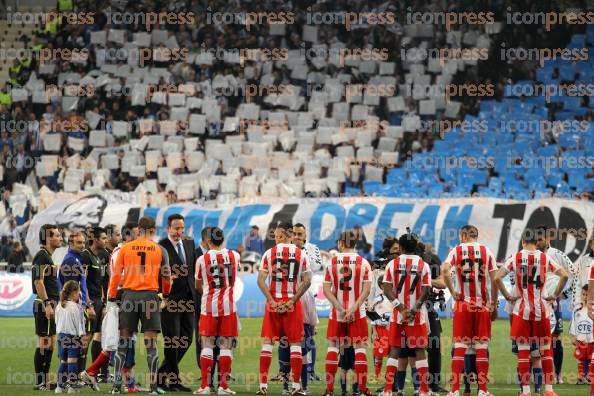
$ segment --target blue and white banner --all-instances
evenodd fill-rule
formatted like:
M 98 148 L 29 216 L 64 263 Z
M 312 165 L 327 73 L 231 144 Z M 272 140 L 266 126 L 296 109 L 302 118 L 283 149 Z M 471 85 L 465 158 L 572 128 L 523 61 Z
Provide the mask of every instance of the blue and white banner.
M 472 224 L 478 227 L 480 241 L 490 247 L 499 262 L 520 248 L 520 239 L 523 229 L 543 224 L 560 230 L 560 239 L 553 242 L 553 246 L 565 252 L 572 261 L 587 252 L 587 240 L 591 234 L 594 221 L 594 202 L 551 199 L 523 202 L 481 198 L 426 200 L 358 197 L 354 198 L 289 200 L 283 204 L 265 202 L 210 209 L 190 204 L 171 205 L 163 208 L 146 208 L 141 212 L 156 219 L 158 227 L 157 232 L 160 238 L 166 236 L 167 217 L 175 213 L 180 213 L 186 217 L 186 232 L 199 242 L 201 228 L 208 226 L 218 226 L 224 230 L 227 247 L 235 250 L 249 232 L 251 225 L 258 225 L 263 237 L 270 234 L 270 226 L 281 220 L 303 223 L 307 228 L 309 241 L 323 250 L 334 248 L 336 239 L 343 230 L 361 226 L 374 252 L 380 252 L 385 237 L 403 234 L 408 226 L 434 248 L 437 255 L 443 260 L 451 248 L 458 243 L 458 230 L 462 225 Z M 267 239 L 266 243 L 269 248 L 274 241 Z
M 32 282 L 31 273 L 15 274 L 1 271 L 0 274 L 0 316 L 11 317 L 33 316 L 33 303 L 35 296 L 32 291 Z
M 263 197 L 256 204 L 238 201 L 236 205 L 227 205 L 214 209 L 207 209 L 197 204 L 175 204 L 160 208 L 149 207 L 143 208 L 125 201 L 118 201 L 112 197 L 108 200 L 100 195 L 92 195 L 72 201 L 56 201 L 48 208 L 35 216 L 28 230 L 26 243 L 32 253 L 39 249 L 39 229 L 43 223 L 59 224 L 67 229 L 81 228 L 88 224 L 99 225 L 115 224 L 121 226 L 128 220 L 137 220 L 140 215 L 147 215 L 157 219 L 157 238 L 166 237 L 167 217 L 178 212 L 186 217 L 186 233 L 199 242 L 201 229 L 206 226 L 218 226 L 224 230 L 227 248 L 236 249 L 249 232 L 251 225 L 257 225 L 269 248 L 274 241 L 266 238 L 273 224 L 280 220 L 304 223 L 308 231 L 308 240 L 323 250 L 331 249 L 340 233 L 357 225 L 361 226 L 374 253 L 380 250 L 386 236 L 401 235 L 408 226 L 433 248 L 442 261 L 450 249 L 458 243 L 458 228 L 465 224 L 473 224 L 479 228 L 479 240 L 491 248 L 499 263 L 520 247 L 520 236 L 524 229 L 542 224 L 559 229 L 559 240 L 553 241 L 552 246 L 564 251 L 573 262 L 587 251 L 587 242 L 594 224 L 594 202 L 552 199 L 535 200 L 524 202 L 485 198 L 443 199 L 407 199 L 364 197 L 349 198 L 288 200 L 267 203 Z

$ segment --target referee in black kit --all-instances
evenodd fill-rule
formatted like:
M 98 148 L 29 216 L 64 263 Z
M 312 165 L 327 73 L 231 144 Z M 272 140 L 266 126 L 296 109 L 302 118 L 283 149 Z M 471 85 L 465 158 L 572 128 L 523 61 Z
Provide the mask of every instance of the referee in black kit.
M 159 242 L 168 254 L 172 277 L 172 285 L 170 295 L 161 314 L 161 324 L 164 341 L 164 361 L 159 369 L 158 382 L 163 389 L 175 392 L 191 392 L 191 389 L 183 385 L 180 377 L 179 364 L 185 354 L 191 345 L 196 326 L 195 315 L 195 303 L 196 297 L 195 276 L 196 249 L 193 239 L 184 238 L 185 227 L 184 218 L 181 214 L 174 214 L 168 217 L 167 237 Z
M 36 295 L 33 305 L 33 311 L 35 323 L 35 331 L 38 338 L 38 346 L 35 351 L 34 359 L 35 379 L 35 390 L 48 390 L 54 387 L 50 385 L 48 373 L 50 369 L 52 356 L 56 338 L 56 328 L 54 310 L 59 300 L 60 292 L 57 279 L 58 267 L 53 263 L 52 255 L 57 248 L 61 246 L 63 238 L 59 229 L 56 225 L 44 224 L 39 231 L 40 250 L 34 257 L 32 263 L 32 275 L 33 291 Z
M 98 358 L 101 351 L 101 328 L 103 316 L 102 313 L 106 299 L 106 294 L 104 287 L 107 276 L 107 270 L 109 258 L 105 249 L 108 239 L 106 229 L 99 227 L 94 227 L 86 234 L 89 236 L 88 243 L 88 248 L 84 250 L 81 256 L 81 261 L 85 269 L 88 293 L 89 297 L 89 304 L 93 306 L 96 316 L 92 319 L 88 318 L 87 335 L 92 337 L 91 351 L 92 361 Z M 83 371 L 86 367 L 86 360 L 88 345 L 84 344 L 87 347 L 81 350 L 81 355 L 79 371 Z

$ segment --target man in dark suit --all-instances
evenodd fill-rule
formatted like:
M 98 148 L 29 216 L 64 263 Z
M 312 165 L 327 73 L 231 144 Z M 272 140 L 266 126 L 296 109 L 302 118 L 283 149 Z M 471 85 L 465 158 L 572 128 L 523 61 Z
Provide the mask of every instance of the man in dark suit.
M 164 361 L 159 370 L 159 383 L 164 389 L 174 392 L 190 392 L 191 389 L 183 385 L 179 377 L 179 363 L 191 345 L 193 336 L 196 326 L 196 320 L 195 316 L 196 306 L 195 274 L 196 248 L 193 240 L 184 238 L 185 225 L 183 216 L 179 214 L 174 214 L 168 217 L 167 237 L 159 242 L 168 253 L 172 276 L 172 288 L 168 299 L 165 303 L 161 315 L 161 324 L 164 341 Z

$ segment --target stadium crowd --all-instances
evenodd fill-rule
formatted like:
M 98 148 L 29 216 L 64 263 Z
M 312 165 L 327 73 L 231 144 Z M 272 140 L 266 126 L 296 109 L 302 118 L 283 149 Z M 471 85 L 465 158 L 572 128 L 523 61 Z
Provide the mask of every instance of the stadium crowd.
M 488 139 L 483 136 L 499 130 L 489 121 L 488 131 L 460 131 L 465 125 L 488 119 L 493 99 L 505 106 L 530 103 L 530 96 L 517 101 L 505 89 L 518 81 L 539 80 L 539 60 L 506 61 L 497 55 L 502 47 L 564 47 L 584 31 L 582 26 L 557 25 L 547 33 L 538 25 L 462 24 L 452 31 L 443 24 L 407 24 L 410 9 L 429 12 L 450 11 L 492 11 L 497 22 L 505 19 L 506 2 L 449 2 L 446 8 L 438 2 L 407 1 L 396 4 L 377 0 L 323 3 L 259 1 L 249 5 L 278 13 L 295 11 L 295 21 L 278 27 L 267 23 L 219 23 L 213 11 L 236 16 L 251 10 L 242 2 L 160 1 L 74 2 L 74 10 L 95 13 L 94 23 L 48 23 L 33 36 L 22 38 L 37 54 L 13 69 L 11 81 L 2 88 L 0 146 L 2 187 L 18 201 L 16 182 L 37 191 L 93 192 L 108 189 L 147 192 L 149 205 L 259 195 L 285 197 L 359 195 L 425 197 L 481 195 L 514 198 L 555 195 L 591 199 L 594 169 L 587 168 L 574 177 L 571 169 L 553 173 L 542 187 L 522 174 L 532 153 L 558 159 L 579 148 L 588 150 L 593 138 L 591 126 L 577 139 L 571 129 L 553 128 L 528 151 L 508 150 L 511 164 L 443 173 L 443 164 L 435 160 L 447 155 L 441 143 L 478 141 L 497 147 L 504 138 Z M 394 14 L 393 24 L 373 24 L 364 19 L 350 26 L 334 23 L 305 26 L 311 14 L 337 15 L 343 10 Z M 431 57 L 430 49 L 487 49 L 488 59 L 463 60 Z M 444 101 L 444 86 L 493 84 L 492 100 L 476 95 L 456 95 Z M 191 23 L 143 24 L 142 16 L 153 10 L 195 15 Z M 137 49 L 142 46 L 187 50 L 187 57 L 162 59 L 152 55 L 141 64 Z M 4 214 L 13 212 L 19 227 L 37 211 L 35 199 L 19 209 L 3 195 Z M 376 59 L 334 59 L 332 49 L 379 49 Z M 87 59 L 73 60 L 60 54 L 40 62 L 40 51 L 59 48 L 89 52 Z M 233 49 L 286 51 L 286 58 L 270 61 L 261 56 L 232 56 Z M 553 101 L 545 104 L 544 120 L 567 119 L 568 108 Z M 570 116 L 592 125 L 592 105 L 585 96 Z M 526 1 L 513 3 L 512 9 L 537 11 L 546 5 Z M 514 128 L 499 129 L 517 143 L 526 141 Z M 116 12 L 137 16 L 133 23 L 117 23 Z M 471 160 L 477 156 L 470 149 L 448 155 Z M 281 86 L 294 88 L 292 95 L 261 88 Z M 387 95 L 370 92 L 372 87 L 394 87 Z M 589 79 L 580 73 L 566 76 L 570 82 Z M 562 74 L 563 64 L 553 63 L 551 74 Z M 592 44 L 590 28 L 583 44 Z M 75 86 L 81 95 L 73 95 L 67 86 Z M 451 180 L 469 179 L 460 187 Z M 361 91 L 348 91 L 354 87 L 366 87 Z M 402 189 L 402 178 L 411 188 Z

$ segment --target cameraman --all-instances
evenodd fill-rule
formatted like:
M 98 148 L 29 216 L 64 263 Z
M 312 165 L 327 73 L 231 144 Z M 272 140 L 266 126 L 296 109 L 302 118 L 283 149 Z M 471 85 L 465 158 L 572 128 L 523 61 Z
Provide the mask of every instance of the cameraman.
M 443 290 L 447 286 L 439 279 L 440 273 L 441 261 L 438 256 L 415 235 L 418 239 L 417 250 L 416 254 L 423 258 L 424 261 L 429 264 L 431 272 L 431 281 L 432 287 L 429 298 L 426 303 L 428 314 L 430 332 L 429 337 L 429 344 L 427 348 L 428 358 L 429 386 L 432 392 L 448 392 L 448 390 L 442 387 L 440 383 L 441 363 L 441 345 L 440 338 L 442 329 L 440 320 L 435 306 L 439 303 L 439 309 L 445 309 L 445 298 Z

